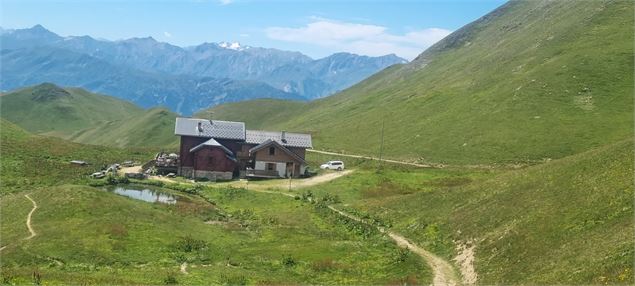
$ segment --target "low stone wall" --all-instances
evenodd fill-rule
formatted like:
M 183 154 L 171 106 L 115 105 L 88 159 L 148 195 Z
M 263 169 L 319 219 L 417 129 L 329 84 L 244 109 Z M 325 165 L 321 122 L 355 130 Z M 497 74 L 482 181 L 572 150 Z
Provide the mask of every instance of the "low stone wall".
M 179 175 L 186 178 L 206 178 L 211 181 L 220 180 L 230 180 L 234 177 L 232 172 L 222 172 L 212 171 L 198 170 L 194 170 L 190 167 L 180 167 L 178 176 Z
M 233 176 L 232 172 L 224 172 L 208 171 L 196 170 L 194 176 L 196 178 L 206 178 L 210 180 L 210 181 L 223 180 L 231 180 Z
M 191 167 L 179 167 L 177 173 L 177 175 L 182 176 L 187 178 L 191 178 L 193 175 L 193 168 Z

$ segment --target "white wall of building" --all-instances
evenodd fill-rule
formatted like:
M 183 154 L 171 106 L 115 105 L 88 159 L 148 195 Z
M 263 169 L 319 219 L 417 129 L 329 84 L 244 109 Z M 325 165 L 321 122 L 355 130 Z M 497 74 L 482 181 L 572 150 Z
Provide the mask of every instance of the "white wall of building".
M 286 172 L 286 163 L 272 162 L 260 161 L 256 161 L 255 163 L 254 170 L 267 170 L 266 167 L 267 163 L 271 163 L 275 164 L 275 169 L 280 177 L 284 177 Z
M 277 170 L 280 177 L 284 177 L 286 172 L 286 163 L 276 163 L 276 170 Z

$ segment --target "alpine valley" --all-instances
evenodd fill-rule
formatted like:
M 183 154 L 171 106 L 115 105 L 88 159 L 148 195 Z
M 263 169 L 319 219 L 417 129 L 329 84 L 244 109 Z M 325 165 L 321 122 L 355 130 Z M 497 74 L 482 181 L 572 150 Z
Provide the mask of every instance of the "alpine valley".
M 60 36 L 39 25 L 26 29 L 0 29 L 2 72 L 3 76 L 0 88 L 5 91 L 49 81 L 58 85 L 82 87 L 94 92 L 104 93 L 133 102 L 143 107 L 163 106 L 177 113 L 188 115 L 201 109 L 224 103 L 260 98 L 307 100 L 323 97 L 344 89 L 391 65 L 408 62 L 392 54 L 379 57 L 360 56 L 348 53 L 338 53 L 316 60 L 300 53 L 260 47 L 241 46 L 237 43 L 206 43 L 196 46 L 184 48 L 157 41 L 150 37 L 116 41 L 98 40 L 88 36 Z

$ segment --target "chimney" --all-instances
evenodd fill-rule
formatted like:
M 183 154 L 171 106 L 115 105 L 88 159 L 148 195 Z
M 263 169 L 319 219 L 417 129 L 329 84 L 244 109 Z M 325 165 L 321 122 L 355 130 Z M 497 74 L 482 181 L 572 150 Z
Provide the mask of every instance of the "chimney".
M 203 132 L 202 122 L 199 121 L 197 127 L 198 132 L 201 133 Z
M 283 130 L 281 133 L 281 141 L 286 144 L 287 143 L 286 136 L 286 131 Z
M 209 121 L 211 125 L 215 124 L 213 122 L 213 116 L 214 112 L 210 111 L 209 112 Z

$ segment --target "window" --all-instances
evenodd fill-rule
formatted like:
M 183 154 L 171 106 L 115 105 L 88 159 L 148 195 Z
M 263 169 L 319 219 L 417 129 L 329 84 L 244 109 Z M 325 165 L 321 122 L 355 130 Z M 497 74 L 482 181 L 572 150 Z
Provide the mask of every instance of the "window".
M 270 147 L 269 150 L 269 155 L 273 155 L 271 156 L 275 155 L 275 147 Z
M 267 170 L 271 171 L 275 170 L 275 164 L 273 163 L 267 163 L 266 166 Z

